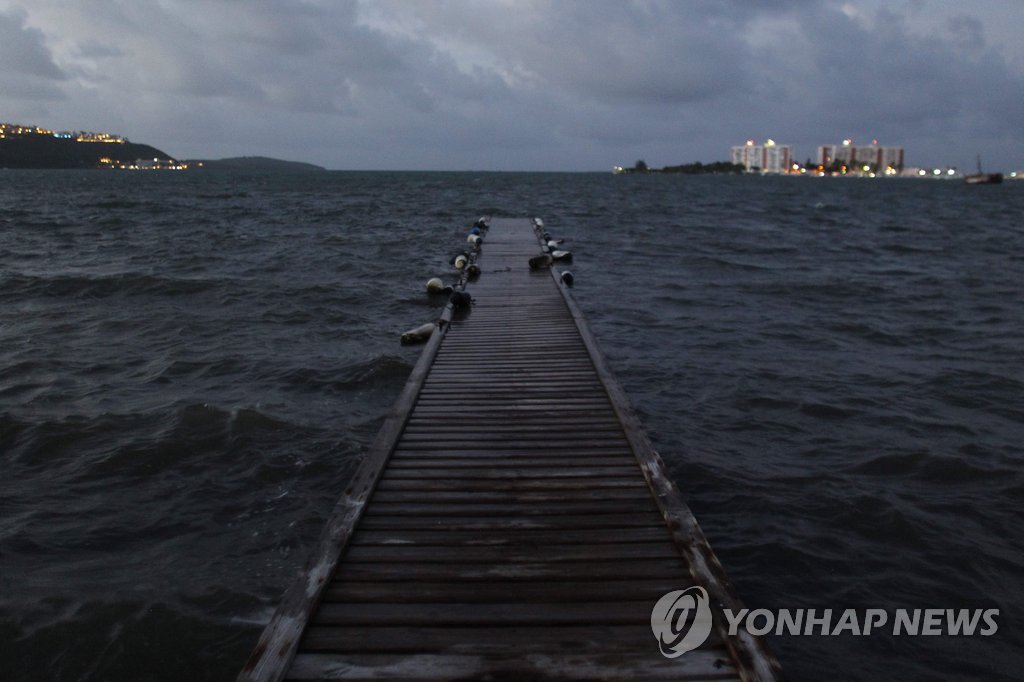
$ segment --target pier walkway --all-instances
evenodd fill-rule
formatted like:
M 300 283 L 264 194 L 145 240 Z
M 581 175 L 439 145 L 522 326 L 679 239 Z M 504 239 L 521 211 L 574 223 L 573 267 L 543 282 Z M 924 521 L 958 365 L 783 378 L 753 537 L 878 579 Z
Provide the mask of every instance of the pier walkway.
M 743 631 L 728 637 L 721 608 L 739 608 L 723 571 L 609 371 L 571 295 L 552 269 L 529 270 L 528 259 L 542 252 L 531 220 L 492 220 L 478 260 L 483 275 L 465 288 L 475 298 L 472 308 L 432 336 L 359 472 L 346 490 L 307 569 L 284 598 L 239 679 L 541 680 L 556 679 L 774 680 L 782 676 L 760 640 Z M 651 610 L 663 594 L 697 585 L 708 591 L 716 625 L 704 645 L 672 659 L 664 656 L 652 631 Z

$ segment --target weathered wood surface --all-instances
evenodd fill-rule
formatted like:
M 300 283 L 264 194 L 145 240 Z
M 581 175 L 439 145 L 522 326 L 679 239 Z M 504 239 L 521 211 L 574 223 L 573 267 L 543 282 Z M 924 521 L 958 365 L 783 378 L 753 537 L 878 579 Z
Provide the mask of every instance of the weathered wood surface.
M 715 632 L 701 648 L 674 659 L 662 657 L 650 626 L 651 608 L 664 593 L 701 584 L 719 606 L 738 607 L 727 579 L 608 369 L 578 308 L 552 271 L 529 271 L 527 260 L 541 251 L 529 220 L 494 220 L 486 235 L 479 263 L 484 274 L 466 288 L 474 297 L 473 309 L 454 318 L 443 335 L 435 334 L 360 473 L 346 491 L 310 569 L 285 600 L 239 679 L 466 679 L 647 679 L 688 680 L 778 679 L 778 666 L 755 637 Z

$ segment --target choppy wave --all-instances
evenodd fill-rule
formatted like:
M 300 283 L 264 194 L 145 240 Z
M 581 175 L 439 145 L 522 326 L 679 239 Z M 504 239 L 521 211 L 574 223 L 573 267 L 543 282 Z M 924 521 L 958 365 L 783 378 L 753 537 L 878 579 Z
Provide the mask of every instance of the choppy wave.
M 576 292 L 607 354 L 748 607 L 954 608 L 966 592 L 988 607 L 1002 607 L 1006 619 L 1024 594 L 1003 539 L 1014 535 L 1022 481 L 1021 453 L 1024 359 L 1018 352 L 1024 320 L 1024 299 L 1006 287 L 1024 275 L 1018 256 L 1022 232 L 1006 218 L 1009 206 L 1024 207 L 1018 187 L 983 199 L 958 187 L 896 183 L 878 187 L 780 182 L 678 182 L 670 186 L 681 198 L 671 218 L 607 204 L 600 215 L 584 215 L 558 234 L 587 245 L 587 257 L 574 263 Z M 987 663 L 964 667 L 941 644 L 916 642 L 912 661 L 899 654 L 892 642 L 777 637 L 772 643 L 792 679 L 830 678 L 832 664 L 861 671 L 849 679 L 891 679 L 894 669 L 911 678 L 972 679 L 999 676 L 1014 666 L 1013 633 L 1000 642 L 968 643 Z M 633 203 L 668 187 L 664 179 L 630 185 Z M 800 195 L 800 203 L 786 208 L 787 194 Z
M 752 608 L 948 608 L 970 599 L 1011 612 L 1022 599 L 1023 560 L 1014 545 L 1024 491 L 1024 357 L 1019 353 L 1024 322 L 1022 235 L 1014 220 L 1024 212 L 1024 198 L 1012 183 L 983 195 L 945 183 L 803 182 L 791 179 L 545 174 L 326 173 L 313 176 L 149 175 L 9 172 L 0 191 L 0 507 L 0 631 L 6 679 L 223 679 L 233 677 L 411 371 L 418 351 L 398 345 L 398 333 L 431 318 L 441 303 L 421 294 L 427 277 L 450 276 L 449 257 L 478 215 L 543 216 L 550 230 L 573 245 L 577 295 L 605 352 L 744 600 Z M 957 642 L 981 662 L 971 668 L 943 643 L 875 638 L 774 638 L 772 643 L 791 679 L 822 679 L 840 669 L 865 679 L 917 678 L 972 679 L 1015 669 L 1024 640 L 1008 625 L 983 642 Z M 63 195 L 60 203 L 26 201 L 48 182 Z
M 64 275 L 16 274 L 0 280 L 0 289 L 9 300 L 23 300 L 27 296 L 79 299 L 120 295 L 131 296 L 149 296 L 153 295 L 176 296 L 198 293 L 216 286 L 217 282 L 137 273 L 120 273 L 105 275 Z

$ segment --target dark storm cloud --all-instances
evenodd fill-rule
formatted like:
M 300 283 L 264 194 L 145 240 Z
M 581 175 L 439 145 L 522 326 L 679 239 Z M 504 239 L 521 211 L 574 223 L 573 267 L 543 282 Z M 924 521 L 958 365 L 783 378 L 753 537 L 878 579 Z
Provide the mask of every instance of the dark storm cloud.
M 62 98 L 63 94 L 56 84 L 66 79 L 66 75 L 55 63 L 45 44 L 43 31 L 27 27 L 25 12 L 16 8 L 8 11 L 0 11 L 0 97 L 6 99 L 49 100 Z
M 355 2 L 335 3 L 321 8 L 309 3 L 250 4 L 233 2 L 187 3 L 195 12 L 164 19 L 172 24 L 164 43 L 162 63 L 176 65 L 160 86 L 187 95 L 226 99 L 245 106 L 261 106 L 290 112 L 374 116 L 369 107 L 377 103 L 374 95 L 383 92 L 418 109 L 429 108 L 429 97 L 415 77 L 418 64 L 431 57 L 428 47 L 406 43 L 356 24 Z
M 811 155 L 816 145 L 854 136 L 907 145 L 910 158 L 941 157 L 954 137 L 965 146 L 984 143 L 1019 155 L 1024 56 L 991 37 L 1010 18 L 1024 13 L 998 0 L 959 9 L 926 0 L 891 6 L 876 0 L 791 0 L 779 3 L 726 0 L 555 1 L 284 0 L 273 4 L 218 0 L 38 1 L 0 15 L 0 56 L 20 62 L 19 76 L 0 76 L 11 98 L 6 118 L 19 118 L 19 86 L 69 98 L 66 105 L 51 103 L 41 124 L 60 128 L 125 126 L 135 138 L 159 143 L 182 156 L 257 153 L 303 158 L 334 167 L 509 168 L 603 168 L 643 156 L 654 164 L 725 158 L 729 146 L 750 137 L 771 137 L 796 145 L 798 155 Z M 130 109 L 111 108 L 110 101 L 130 100 Z
M 545 88 L 550 96 L 578 95 L 599 102 L 662 106 L 720 96 L 743 85 L 744 72 L 739 68 L 747 51 L 740 35 L 734 30 L 738 23 L 709 4 L 711 11 L 697 3 L 537 2 L 508 7 L 496 4 L 431 3 L 415 5 L 419 31 L 425 41 L 433 36 L 451 46 L 490 55 L 486 66 L 500 72 L 524 90 Z M 710 23 L 729 29 L 717 35 L 708 29 Z
M 1021 108 L 1010 103 L 1024 101 L 1024 80 L 999 53 L 987 47 L 977 22 L 967 17 L 956 17 L 948 23 L 953 33 L 938 41 L 934 35 L 915 35 L 902 16 L 882 8 L 866 24 L 835 10 L 807 12 L 796 16 L 798 31 L 791 44 L 799 45 L 802 59 L 811 61 L 815 68 L 796 73 L 784 71 L 774 79 L 786 93 L 788 102 L 798 102 L 801 110 L 813 112 L 815 120 L 804 123 L 821 138 L 831 129 L 835 137 L 886 138 L 885 142 L 902 144 L 926 131 L 940 146 L 969 138 L 1008 136 L 1020 130 Z M 762 62 L 777 68 L 786 61 L 770 50 Z M 780 127 L 785 127 L 784 116 L 778 116 Z M 942 160 L 925 158 L 925 162 L 938 163 Z

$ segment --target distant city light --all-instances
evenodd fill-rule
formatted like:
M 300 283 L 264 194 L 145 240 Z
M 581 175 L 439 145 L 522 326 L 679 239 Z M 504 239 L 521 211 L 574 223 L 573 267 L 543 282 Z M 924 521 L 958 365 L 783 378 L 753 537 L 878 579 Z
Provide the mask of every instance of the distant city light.
M 744 144 L 731 147 L 732 162 L 745 168 L 747 173 L 771 174 L 804 175 L 809 172 L 814 175 L 870 177 L 890 177 L 915 174 L 920 168 L 906 168 L 904 164 L 904 148 L 900 146 L 880 146 L 878 139 L 871 139 L 871 145 L 864 143 L 857 145 L 852 138 L 843 138 L 841 144 L 822 145 L 818 147 L 817 163 L 810 161 L 805 165 L 794 161 L 795 154 L 791 145 L 779 143 L 773 138 L 765 138 L 761 143 L 749 138 Z M 927 168 L 921 175 L 930 174 L 933 169 Z

